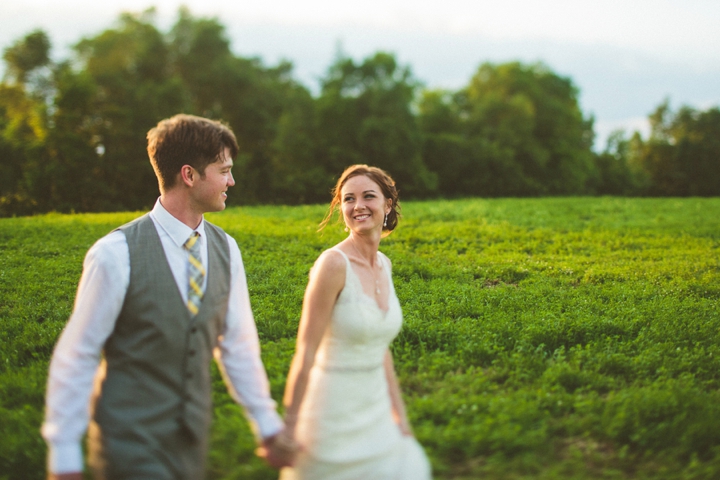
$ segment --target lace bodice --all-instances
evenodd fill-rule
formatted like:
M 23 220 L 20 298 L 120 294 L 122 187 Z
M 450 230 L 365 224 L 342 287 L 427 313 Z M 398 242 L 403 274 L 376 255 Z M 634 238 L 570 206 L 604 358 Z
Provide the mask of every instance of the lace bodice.
M 322 340 L 316 356 L 316 364 L 325 370 L 368 370 L 382 366 L 385 352 L 390 343 L 399 332 L 402 324 L 402 312 L 393 286 L 389 261 L 382 253 L 377 253 L 389 280 L 388 310 L 384 311 L 379 307 L 375 299 L 367 295 L 346 254 L 335 247 L 333 251 L 338 252 L 344 257 L 346 264 L 345 285 L 339 296 L 333 311 L 331 323 Z

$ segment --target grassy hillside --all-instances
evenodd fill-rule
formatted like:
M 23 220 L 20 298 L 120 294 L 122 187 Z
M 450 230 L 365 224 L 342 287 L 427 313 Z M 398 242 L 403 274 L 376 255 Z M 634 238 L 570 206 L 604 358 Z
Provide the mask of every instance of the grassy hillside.
M 405 326 L 392 347 L 416 435 L 429 452 L 437 479 L 509 478 L 715 478 L 720 475 L 720 230 L 720 199 L 550 198 L 407 202 L 399 229 L 380 246 L 394 263 L 394 281 L 405 315 Z M 54 215 L 0 220 L 0 442 L 0 479 L 43 479 L 45 448 L 39 434 L 48 361 L 55 341 L 70 313 L 85 251 L 98 238 L 139 214 Z M 208 216 L 239 241 L 248 273 L 251 297 L 274 397 L 280 400 L 291 355 L 307 273 L 318 254 L 343 238 L 340 226 L 315 233 L 325 207 L 243 207 Z M 216 372 L 216 404 L 210 479 L 273 479 L 277 475 L 253 457 L 253 442 L 240 409 L 231 402 Z

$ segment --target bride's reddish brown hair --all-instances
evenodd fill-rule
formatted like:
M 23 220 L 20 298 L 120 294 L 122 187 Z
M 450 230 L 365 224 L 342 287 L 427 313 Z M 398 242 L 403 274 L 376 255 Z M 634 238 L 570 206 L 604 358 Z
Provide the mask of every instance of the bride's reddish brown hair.
M 374 182 L 379 186 L 384 197 L 392 200 L 391 209 L 387 217 L 387 225 L 383 227 L 383 231 L 389 234 L 395 229 L 398 223 L 400 215 L 400 207 L 398 199 L 398 192 L 393 179 L 382 169 L 362 164 L 357 164 L 349 167 L 342 173 L 331 193 L 333 197 L 327 213 L 325 217 L 319 226 L 319 230 L 324 229 L 330 221 L 334 213 L 339 210 L 342 201 L 341 194 L 342 188 L 349 179 L 356 176 L 364 175 Z

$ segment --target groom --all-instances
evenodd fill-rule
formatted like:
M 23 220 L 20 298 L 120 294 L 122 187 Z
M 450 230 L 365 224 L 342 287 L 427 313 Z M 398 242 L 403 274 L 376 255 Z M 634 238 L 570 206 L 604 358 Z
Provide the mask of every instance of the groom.
M 148 154 L 158 180 L 161 195 L 149 213 L 121 227 L 97 241 L 87 253 L 72 314 L 56 346 L 50 366 L 43 436 L 49 445 L 48 479 L 81 479 L 83 467 L 81 440 L 87 428 L 90 467 L 97 479 L 120 479 L 195 480 L 204 478 L 210 424 L 212 419 L 210 362 L 215 356 L 231 395 L 243 405 L 271 466 L 283 466 L 273 455 L 273 441 L 283 426 L 269 393 L 267 377 L 259 356 L 259 341 L 250 306 L 245 273 L 237 242 L 223 231 L 203 219 L 203 213 L 224 210 L 227 189 L 235 184 L 231 171 L 238 147 L 233 131 L 219 122 L 188 115 L 177 115 L 161 122 L 148 132 Z

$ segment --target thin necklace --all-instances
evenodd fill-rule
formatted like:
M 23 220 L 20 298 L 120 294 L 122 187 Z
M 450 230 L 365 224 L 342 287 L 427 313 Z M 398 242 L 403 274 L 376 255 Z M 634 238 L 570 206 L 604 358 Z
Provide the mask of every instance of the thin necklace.
M 379 284 L 379 280 L 371 264 L 368 261 L 368 264 L 371 269 L 375 283 L 375 292 L 378 296 L 381 293 Z M 354 249 L 358 254 L 360 258 L 364 258 L 360 252 L 357 248 L 352 240 L 350 240 L 350 242 Z M 382 269 L 382 263 L 379 263 L 379 268 Z

